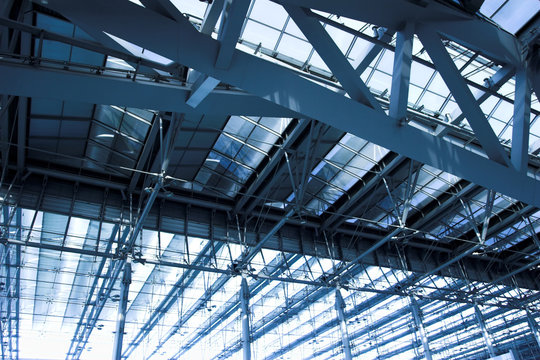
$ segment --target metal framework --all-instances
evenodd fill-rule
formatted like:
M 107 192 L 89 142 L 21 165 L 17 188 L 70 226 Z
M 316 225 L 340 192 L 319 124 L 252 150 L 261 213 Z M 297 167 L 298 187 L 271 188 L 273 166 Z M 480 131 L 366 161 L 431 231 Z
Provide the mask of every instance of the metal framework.
M 519 2 L 431 0 L 328 1 L 316 0 L 242 0 L 182 1 L 162 0 L 28 1 L 0 1 L 0 200 L 2 204 L 0 235 L 0 338 L 2 359 L 58 358 L 169 359 L 278 359 L 283 358 L 464 359 L 493 357 L 510 352 L 521 359 L 534 359 L 540 351 L 538 316 L 540 309 L 540 202 L 539 3 L 532 1 Z

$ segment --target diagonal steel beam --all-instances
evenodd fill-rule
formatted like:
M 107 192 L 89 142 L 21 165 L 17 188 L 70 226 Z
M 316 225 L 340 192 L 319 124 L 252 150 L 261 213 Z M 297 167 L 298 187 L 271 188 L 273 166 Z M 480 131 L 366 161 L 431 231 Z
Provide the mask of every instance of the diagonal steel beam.
M 515 69 L 513 65 L 505 65 L 496 72 L 489 80 L 489 90 L 493 91 L 497 91 L 506 83 L 511 79 L 515 72 Z M 465 118 L 465 115 L 458 106 L 450 115 L 451 120 L 450 121 L 451 124 L 459 126 Z M 474 96 L 479 106 L 494 94 L 477 88 L 475 90 Z M 438 136 L 444 136 L 450 131 L 450 127 L 446 126 L 438 125 L 434 133 Z M 471 84 L 467 79 L 467 85 L 471 86 Z
M 293 6 L 284 5 L 284 7 L 291 17 L 307 38 L 351 98 L 356 100 L 378 111 L 382 111 L 380 105 L 371 93 L 356 71 L 327 32 L 317 20 L 311 16 L 311 10 Z
M 222 12 L 225 0 L 213 0 L 207 7 L 202 24 L 201 25 L 200 32 L 207 35 L 211 35 L 213 33 L 218 20 Z
M 385 48 L 377 43 L 370 43 L 369 48 L 365 50 L 364 54 L 359 56 L 352 64 L 358 74 L 361 75 L 369 66 L 381 52 Z M 389 31 L 388 29 L 379 27 L 376 31 L 376 39 L 388 45 L 392 40 L 392 38 L 395 32 L 393 31 Z
M 418 34 L 422 43 L 433 61 L 438 72 L 440 73 L 455 99 L 465 115 L 475 134 L 489 158 L 503 165 L 509 165 L 509 161 L 508 156 L 498 139 L 482 111 L 443 44 L 441 38 L 433 31 L 420 27 Z

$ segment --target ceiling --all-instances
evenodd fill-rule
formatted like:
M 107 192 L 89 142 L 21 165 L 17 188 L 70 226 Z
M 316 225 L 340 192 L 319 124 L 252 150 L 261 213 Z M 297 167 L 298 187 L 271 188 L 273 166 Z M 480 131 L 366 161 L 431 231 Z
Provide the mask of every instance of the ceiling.
M 519 359 L 534 359 L 539 350 L 533 331 L 539 309 L 540 105 L 538 98 L 538 1 L 487 0 L 474 15 L 457 1 L 381 1 L 376 4 L 293 0 L 211 1 L 182 0 L 77 2 L 50 0 L 46 1 L 4 1 L 1 9 L 0 100 L 2 235 L 1 255 L 2 349 L 4 358 L 93 359 L 111 356 L 125 268 L 131 266 L 122 358 L 242 358 L 240 289 L 247 280 L 251 347 L 254 359 L 304 358 L 323 359 L 342 357 L 344 342 L 334 304 L 337 292 L 342 294 L 352 355 L 367 359 L 424 358 L 429 351 L 434 358 L 472 359 L 515 351 Z M 486 335 L 495 346 L 486 347 Z

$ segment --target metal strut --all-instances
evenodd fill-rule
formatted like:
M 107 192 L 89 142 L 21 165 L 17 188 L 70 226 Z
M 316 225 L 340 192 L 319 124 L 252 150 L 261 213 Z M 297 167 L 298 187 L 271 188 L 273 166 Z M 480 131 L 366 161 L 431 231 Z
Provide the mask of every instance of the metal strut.
M 251 344 L 250 335 L 249 312 L 249 299 L 250 295 L 249 293 L 249 289 L 246 278 L 242 276 L 240 297 L 241 303 L 241 311 L 242 333 L 243 360 L 251 360 L 251 355 L 250 342 Z
M 336 288 L 336 299 L 335 306 L 338 316 L 340 327 L 342 339 L 344 355 L 345 355 L 345 360 L 352 360 L 352 356 L 350 344 L 349 339 L 344 312 L 345 304 L 339 288 Z
M 113 351 L 113 360 L 121 360 L 123 338 L 125 326 L 125 322 L 128 299 L 129 287 L 131 283 L 131 263 L 128 257 L 125 263 L 124 268 L 123 276 L 121 284 L 121 289 L 120 302 L 118 310 L 116 329 Z
M 479 325 L 490 356 L 491 357 L 495 357 L 496 355 L 492 340 L 488 330 L 486 326 L 484 318 L 477 304 L 474 304 L 474 308 L 477 319 Z
M 421 339 L 422 344 L 424 349 L 424 355 L 427 360 L 431 360 L 432 358 L 431 351 L 429 347 L 429 344 L 427 336 L 422 320 L 422 316 L 420 308 L 414 296 L 409 296 L 412 311 L 416 327 Z

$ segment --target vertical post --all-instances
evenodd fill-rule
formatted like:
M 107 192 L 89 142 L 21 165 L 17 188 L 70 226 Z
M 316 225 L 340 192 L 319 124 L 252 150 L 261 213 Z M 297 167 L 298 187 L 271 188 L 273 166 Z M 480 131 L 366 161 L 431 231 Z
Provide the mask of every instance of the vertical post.
M 488 330 L 485 324 L 485 321 L 481 312 L 477 304 L 475 302 L 474 307 L 474 308 L 477 319 L 479 325 L 490 356 L 495 357 L 496 355 L 492 340 Z
M 512 136 L 511 161 L 516 170 L 521 172 L 526 173 L 528 165 L 529 131 L 530 123 L 531 93 L 526 68 L 522 67 L 516 70 L 515 97 Z
M 246 278 L 242 276 L 240 297 L 241 303 L 241 311 L 242 333 L 242 340 L 243 356 L 243 360 L 251 360 L 250 337 L 249 311 L 249 296 L 250 298 L 249 290 Z
M 407 105 L 409 89 L 411 65 L 412 61 L 412 54 L 414 23 L 407 22 L 402 30 L 397 32 L 396 41 L 396 49 L 394 57 L 393 73 L 392 78 L 389 115 L 394 118 L 399 119 L 404 119 L 407 114 Z
M 345 360 L 352 360 L 352 354 L 350 346 L 349 338 L 347 330 L 346 321 L 344 313 L 345 304 L 339 288 L 336 288 L 336 297 L 335 306 L 338 316 L 340 327 L 341 333 L 344 352 Z
M 532 332 L 539 347 L 540 349 L 540 332 L 538 324 L 529 309 L 526 309 L 526 313 L 528 322 Z
M 15 359 L 19 360 L 19 346 L 20 324 L 20 287 L 21 275 L 21 245 L 16 245 L 16 280 L 15 297 L 16 301 L 15 316 L 16 325 L 15 336 L 15 344 L 16 352 Z M 16 239 L 21 242 L 22 232 L 22 212 L 20 208 L 16 208 L 16 224 L 17 228 Z
M 421 340 L 424 350 L 424 355 L 427 360 L 432 360 L 431 350 L 430 349 L 428 340 L 422 320 L 422 316 L 420 308 L 414 296 L 409 296 L 411 309 L 417 330 L 420 336 Z
M 113 352 L 113 360 L 121 360 L 123 338 L 125 326 L 125 319 L 127 307 L 128 300 L 129 286 L 131 283 L 131 263 L 129 258 L 125 261 L 123 276 L 121 286 L 121 292 L 117 318 L 116 331 Z

